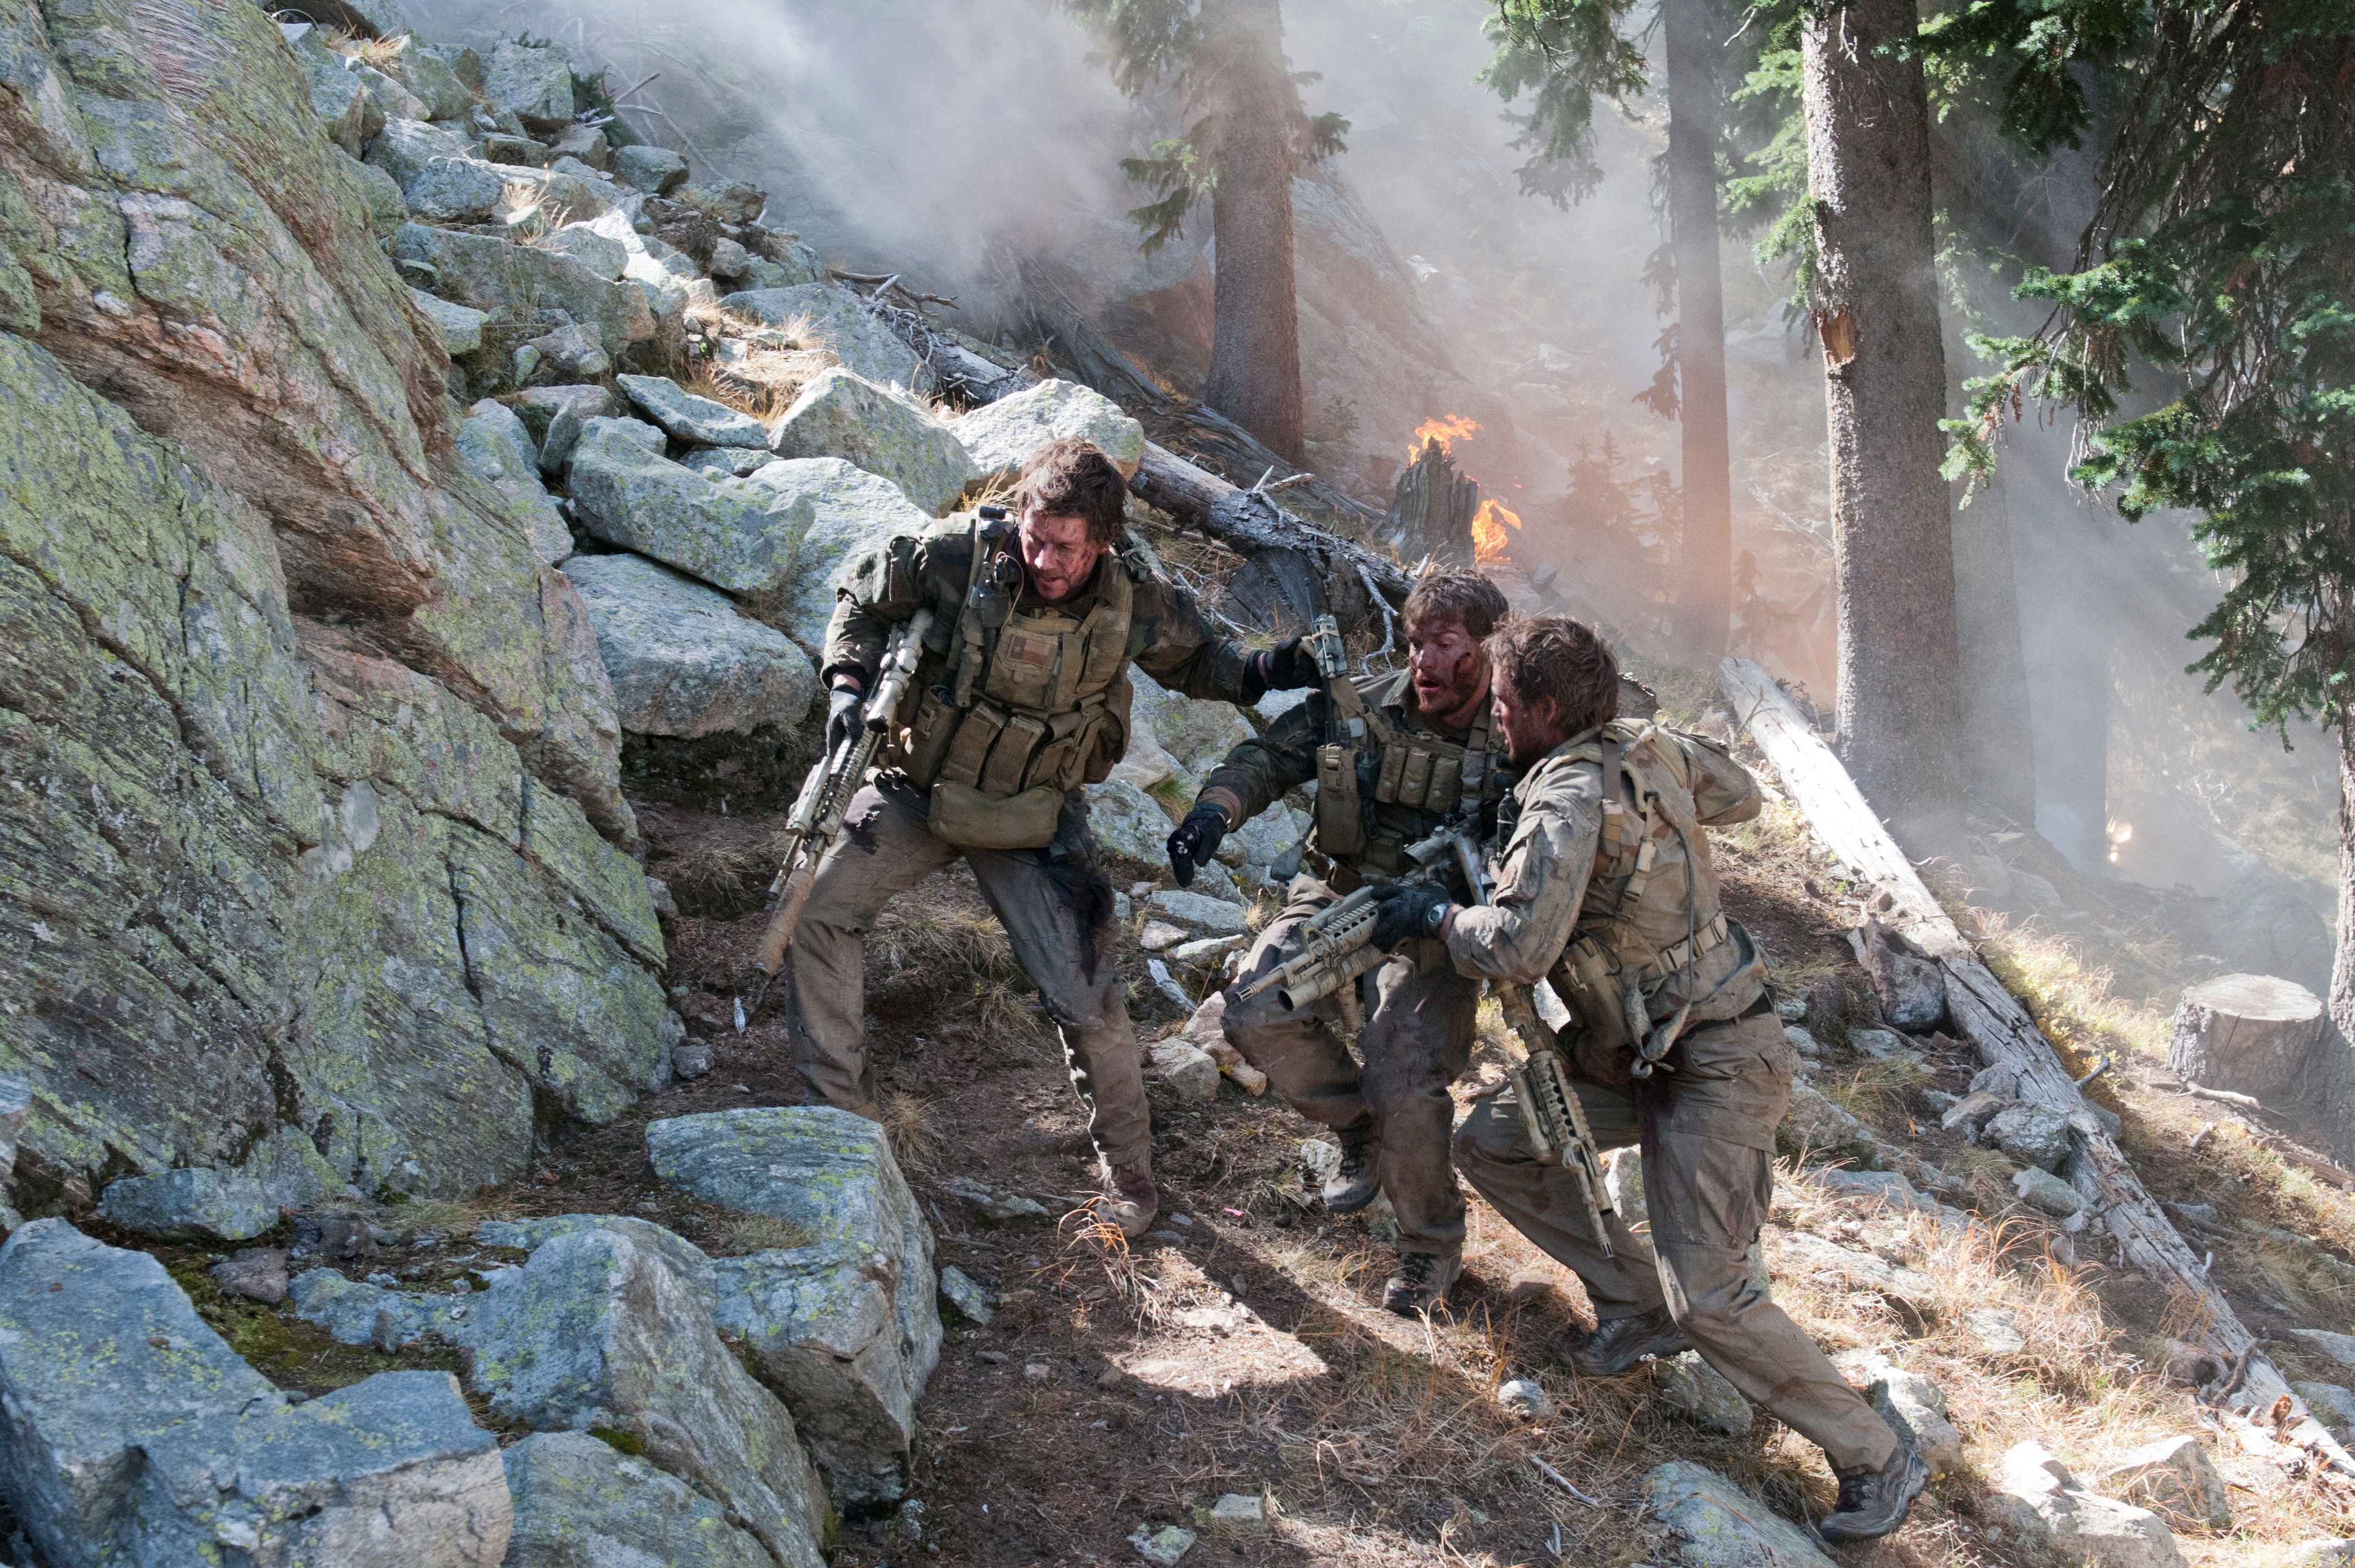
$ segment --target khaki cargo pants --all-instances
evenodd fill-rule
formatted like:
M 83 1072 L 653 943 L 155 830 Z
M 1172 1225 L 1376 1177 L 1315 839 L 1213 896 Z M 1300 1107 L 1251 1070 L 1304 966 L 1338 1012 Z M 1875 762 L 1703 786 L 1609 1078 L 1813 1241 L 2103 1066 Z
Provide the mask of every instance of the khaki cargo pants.
M 841 1109 L 871 1109 L 876 1095 L 864 1040 L 863 936 L 890 901 L 964 857 L 1060 1033 L 1073 1085 L 1089 1112 L 1091 1136 L 1099 1156 L 1113 1168 L 1150 1173 L 1150 1127 L 1138 1051 L 1124 1007 L 1112 935 L 1110 891 L 1093 862 L 1050 864 L 1045 851 L 959 848 L 932 835 L 922 798 L 895 784 L 870 784 L 856 794 L 846 814 L 844 833 L 821 863 L 786 959 L 786 1019 L 794 1061 L 815 1095 Z
M 1380 1133 L 1380 1177 L 1398 1220 L 1401 1251 L 1457 1256 L 1464 1243 L 1465 1205 L 1447 1157 L 1455 1108 L 1448 1089 L 1467 1065 L 1476 1029 L 1477 984 L 1455 974 L 1442 944 L 1414 941 L 1366 977 L 1372 995 L 1367 1024 L 1357 1040 L 1364 1067 L 1352 1059 L 1339 1029 L 1337 999 L 1327 997 L 1302 1010 L 1286 1009 L 1273 989 L 1226 1010 L 1225 1037 L 1301 1115 L 1337 1132 L 1350 1132 L 1373 1118 Z M 1338 898 L 1324 882 L 1302 875 L 1290 884 L 1286 909 L 1262 932 L 1240 974 L 1237 988 L 1298 955 L 1303 924 Z
M 1786 1107 L 1795 1059 L 1772 1010 L 1698 1029 L 1669 1054 L 1670 1070 L 1618 1089 L 1573 1079 L 1600 1151 L 1634 1145 L 1639 1147 L 1651 1240 L 1628 1231 L 1626 1216 L 1605 1217 L 1616 1257 L 1605 1259 L 1593 1236 L 1575 1179 L 1565 1168 L 1534 1163 L 1513 1091 L 1508 1087 L 1482 1099 L 1455 1135 L 1455 1161 L 1471 1185 L 1527 1237 L 1581 1277 L 1601 1320 L 1635 1317 L 1665 1305 L 1706 1360 L 1754 1403 L 1825 1449 L 1835 1468 L 1881 1467 L 1894 1450 L 1895 1434 L 1844 1380 L 1817 1346 L 1769 1297 L 1748 1256 L 1768 1213 L 1773 1180 L 1774 1132 Z

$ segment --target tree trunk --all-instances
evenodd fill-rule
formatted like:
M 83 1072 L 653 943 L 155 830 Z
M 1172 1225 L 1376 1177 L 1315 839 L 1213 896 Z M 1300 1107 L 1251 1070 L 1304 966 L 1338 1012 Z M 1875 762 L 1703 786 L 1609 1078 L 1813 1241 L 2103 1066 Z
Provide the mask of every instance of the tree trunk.
M 1818 268 L 1813 297 L 1825 355 L 1839 619 L 1838 715 L 1845 761 L 1882 816 L 1935 837 L 1956 802 L 1961 709 L 1948 489 L 1939 475 L 1945 388 L 1932 228 L 1927 101 L 1920 65 L 1893 52 L 1914 39 L 1917 15 L 1912 0 L 1857 0 L 1810 17 L 1803 34 L 1804 103 Z
M 1671 241 L 1678 292 L 1677 352 L 1679 386 L 1683 522 L 1676 629 L 1682 654 L 1696 668 L 1710 668 L 1725 651 L 1732 595 L 1730 458 L 1715 153 L 1720 134 L 1720 91 L 1714 64 L 1722 52 L 1707 0 L 1663 0 L 1669 112 L 1668 169 Z
M 1216 111 L 1218 180 L 1212 200 L 1214 236 L 1214 335 L 1206 400 L 1287 461 L 1304 461 L 1302 397 L 1295 284 L 1292 193 L 1291 88 L 1284 70 L 1279 0 L 1215 0 L 1214 31 L 1228 50 Z
M 2187 1083 L 2251 1096 L 2275 1111 L 2287 1110 L 2286 1100 L 2306 1074 L 2324 1028 L 2322 1003 L 2302 986 L 2272 976 L 2231 974 L 2187 988 L 2175 1016 L 2169 1052 L 2169 1067 Z
M 2341 793 L 2339 821 L 2340 854 L 2336 952 L 2328 1008 L 2330 1029 L 2317 1053 L 2315 1098 L 2334 1151 L 2343 1160 L 2355 1164 L 2355 712 L 2344 712 L 2339 720 Z

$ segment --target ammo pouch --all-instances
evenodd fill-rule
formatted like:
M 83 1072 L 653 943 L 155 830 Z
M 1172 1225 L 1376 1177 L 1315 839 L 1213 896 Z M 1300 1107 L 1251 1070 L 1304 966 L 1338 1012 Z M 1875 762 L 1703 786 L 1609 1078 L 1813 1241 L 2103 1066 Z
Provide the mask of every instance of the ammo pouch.
M 1569 1042 L 1573 1058 L 1582 1076 L 1602 1085 L 1621 1086 L 1632 1082 L 1636 1043 L 1628 1031 L 1621 969 L 1592 936 L 1582 933 L 1573 938 L 1556 966 L 1556 976 L 1568 970 L 1568 987 L 1557 982 L 1557 991 L 1568 991 L 1564 1000 L 1575 1000 L 1574 1013 L 1579 1026 Z
M 1316 750 L 1316 837 L 1318 850 L 1336 859 L 1356 856 L 1365 848 L 1364 808 L 1358 791 L 1357 748 L 1340 743 L 1327 743 Z
M 993 795 L 946 778 L 933 784 L 929 793 L 928 827 L 934 837 L 960 848 L 1013 849 L 1043 848 L 1054 841 L 1066 792 L 1051 784 L 1040 784 L 1009 795 Z

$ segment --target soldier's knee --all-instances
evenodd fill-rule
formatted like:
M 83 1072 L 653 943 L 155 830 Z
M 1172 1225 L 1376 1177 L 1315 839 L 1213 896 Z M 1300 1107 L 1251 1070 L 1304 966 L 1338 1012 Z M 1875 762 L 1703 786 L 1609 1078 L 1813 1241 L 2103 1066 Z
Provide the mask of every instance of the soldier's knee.
M 1511 1162 L 1516 1156 L 1527 1152 L 1518 1148 L 1521 1132 L 1517 1114 L 1500 1109 L 1494 1095 L 1476 1102 L 1474 1108 L 1456 1130 L 1451 1141 L 1451 1155 L 1456 1168 L 1477 1186 L 1483 1173 Z

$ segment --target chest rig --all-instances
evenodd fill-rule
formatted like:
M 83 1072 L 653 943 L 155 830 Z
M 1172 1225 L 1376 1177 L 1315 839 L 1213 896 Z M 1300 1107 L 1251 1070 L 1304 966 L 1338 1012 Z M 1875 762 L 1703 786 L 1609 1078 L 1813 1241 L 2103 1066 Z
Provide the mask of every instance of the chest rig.
M 1018 558 L 1004 548 L 1016 533 L 1011 522 L 975 515 L 970 574 L 942 677 L 926 689 L 894 759 L 919 788 L 967 790 L 995 804 L 1034 794 L 1055 798 L 1083 784 L 1102 781 L 1125 747 L 1131 691 L 1125 674 L 1135 587 L 1124 560 L 1110 553 L 1100 566 L 1085 613 L 1075 614 L 1057 606 L 1017 609 L 1023 576 Z
M 1654 1024 L 1653 1001 L 1673 979 L 1689 976 L 1700 960 L 1732 939 L 1712 878 L 1700 875 L 1693 848 L 1700 833 L 1683 755 L 1672 738 L 1651 724 L 1614 720 L 1565 757 L 1598 764 L 1603 778 L 1603 820 L 1586 892 L 1572 939 L 1551 976 L 1553 987 L 1582 1025 L 1576 1051 L 1583 1071 L 1607 1083 L 1646 1076 L 1680 1035 L 1696 997 L 1679 995 L 1667 1020 Z M 1656 875 L 1665 856 L 1670 859 L 1665 881 Z
M 1380 807 L 1398 807 L 1444 819 L 1468 804 L 1476 806 L 1498 797 L 1502 785 L 1491 756 L 1490 712 L 1485 704 L 1465 742 L 1455 743 L 1430 733 L 1413 731 L 1391 719 L 1379 703 L 1369 703 L 1350 677 L 1335 617 L 1318 616 L 1307 642 L 1327 685 L 1327 740 L 1316 750 L 1316 848 L 1337 861 L 1364 861 L 1372 870 L 1395 875 L 1410 864 L 1403 849 L 1430 826 L 1409 827 Z

